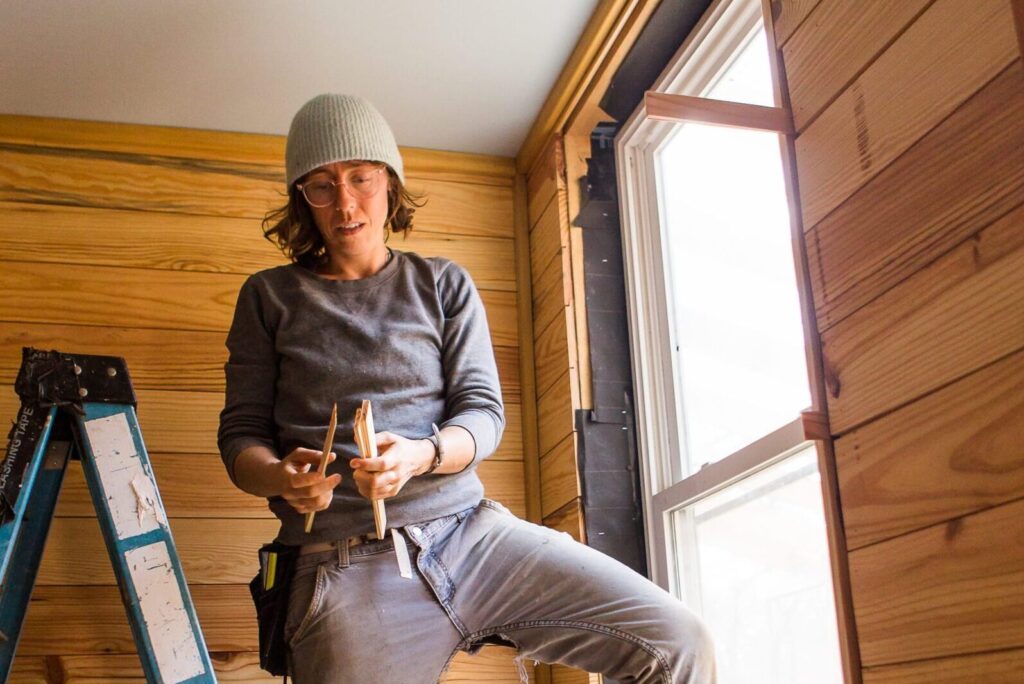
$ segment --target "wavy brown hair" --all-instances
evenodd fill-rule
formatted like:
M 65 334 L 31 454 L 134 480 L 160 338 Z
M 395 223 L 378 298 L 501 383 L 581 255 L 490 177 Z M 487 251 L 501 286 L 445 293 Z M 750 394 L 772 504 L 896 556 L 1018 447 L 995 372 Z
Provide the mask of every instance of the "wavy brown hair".
M 303 179 L 299 179 L 288 188 L 286 205 L 267 213 L 262 222 L 264 237 L 278 246 L 289 259 L 308 269 L 313 270 L 327 262 L 327 255 L 322 236 L 317 228 L 310 209 L 297 185 Z M 425 204 L 424 197 L 410 193 L 392 169 L 387 165 L 388 180 L 388 217 L 385 223 L 385 242 L 391 233 L 402 233 L 404 238 L 413 227 L 413 216 L 416 210 Z

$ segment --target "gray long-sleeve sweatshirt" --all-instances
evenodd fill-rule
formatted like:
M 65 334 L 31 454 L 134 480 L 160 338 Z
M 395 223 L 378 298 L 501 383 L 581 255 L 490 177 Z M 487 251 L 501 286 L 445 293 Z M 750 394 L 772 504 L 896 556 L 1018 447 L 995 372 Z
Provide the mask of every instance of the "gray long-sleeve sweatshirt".
M 295 264 L 265 270 L 250 277 L 242 286 L 227 341 L 226 398 L 218 434 L 220 452 L 232 480 L 234 461 L 240 451 L 255 444 L 270 447 L 282 458 L 297 446 L 322 449 L 333 402 L 338 404 L 338 425 L 333 449 L 339 456 L 327 473 L 340 472 L 343 478 L 328 509 L 317 514 L 311 534 L 303 533 L 304 517 L 278 496 L 268 502 L 282 524 L 277 540 L 291 544 L 306 544 L 364 534 L 374 529 L 371 504 L 357 492 L 347 460 L 358 455 L 353 439 L 353 415 L 364 398 L 372 401 L 375 429 L 418 439 L 432 434 L 431 423 L 462 426 L 472 434 L 476 448 L 474 461 L 460 473 L 449 475 L 430 474 L 410 479 L 397 496 L 386 500 L 389 528 L 424 521 L 472 507 L 482 497 L 483 487 L 475 471 L 476 464 L 495 450 L 505 425 L 500 387 L 483 304 L 467 272 L 450 260 L 394 251 L 394 257 L 375 276 L 353 281 L 327 280 Z

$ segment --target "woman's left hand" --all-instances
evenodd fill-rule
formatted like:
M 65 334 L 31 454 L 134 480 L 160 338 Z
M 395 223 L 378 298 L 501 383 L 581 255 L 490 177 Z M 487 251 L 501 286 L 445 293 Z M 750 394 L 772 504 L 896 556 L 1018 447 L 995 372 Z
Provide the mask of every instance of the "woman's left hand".
M 350 464 L 354 471 L 353 478 L 359 493 L 368 499 L 384 499 L 396 496 L 410 478 L 428 469 L 433 459 L 434 453 L 433 445 L 427 440 L 413 440 L 388 432 L 380 432 L 375 435 L 379 456 L 374 459 L 352 458 Z

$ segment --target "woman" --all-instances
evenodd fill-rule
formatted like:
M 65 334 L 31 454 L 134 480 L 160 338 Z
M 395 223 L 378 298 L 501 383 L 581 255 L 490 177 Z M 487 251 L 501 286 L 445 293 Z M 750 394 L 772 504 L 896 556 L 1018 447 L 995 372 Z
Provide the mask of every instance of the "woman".
M 444 258 L 425 258 L 387 248 L 387 231 L 409 231 L 415 204 L 405 190 L 402 159 L 388 124 L 368 102 L 349 95 L 320 95 L 302 106 L 292 122 L 285 150 L 289 204 L 268 217 L 268 237 L 276 240 L 294 263 L 255 274 L 242 287 L 228 341 L 227 390 L 218 443 L 232 481 L 246 492 L 266 497 L 282 525 L 277 541 L 302 547 L 291 587 L 286 632 L 295 682 L 436 682 L 458 650 L 474 651 L 487 642 L 517 646 L 523 658 L 567 664 L 635 682 L 711 682 L 714 677 L 712 651 L 702 627 L 677 601 L 624 566 L 560 533 L 519 520 L 499 504 L 485 499 L 474 467 L 497 447 L 504 425 L 501 395 L 483 304 L 466 270 Z M 416 565 L 411 580 L 400 576 L 391 540 L 373 537 L 372 497 L 386 500 L 388 524 L 406 539 Z M 354 445 L 351 416 L 364 398 L 373 403 L 379 459 L 360 459 Z M 326 477 L 316 472 L 332 403 L 339 403 L 339 425 Z M 317 510 L 312 533 L 304 533 L 304 516 Z

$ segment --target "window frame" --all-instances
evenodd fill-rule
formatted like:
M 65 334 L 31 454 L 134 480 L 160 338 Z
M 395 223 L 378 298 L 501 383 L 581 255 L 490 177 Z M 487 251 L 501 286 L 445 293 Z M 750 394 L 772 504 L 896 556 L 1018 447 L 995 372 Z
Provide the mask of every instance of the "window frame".
M 681 585 L 685 582 L 673 568 L 671 513 L 777 463 L 813 443 L 817 452 L 844 677 L 847 682 L 860 681 L 845 539 L 841 525 L 834 457 L 828 428 L 820 345 L 810 289 L 795 168 L 795 137 L 782 68 L 778 58 L 769 0 L 746 4 L 731 0 L 715 1 L 618 133 L 615 144 L 636 413 L 636 437 L 639 450 L 647 555 L 652 580 L 665 589 L 687 597 L 697 611 L 699 596 Z M 673 131 L 685 121 L 735 126 L 778 132 L 791 229 L 812 404 L 807 412 L 750 445 L 683 478 L 678 430 L 681 411 L 675 391 L 674 328 L 667 274 L 667 256 L 660 224 L 661 209 L 655 155 Z M 699 98 L 735 52 L 763 22 L 769 48 L 774 108 Z

